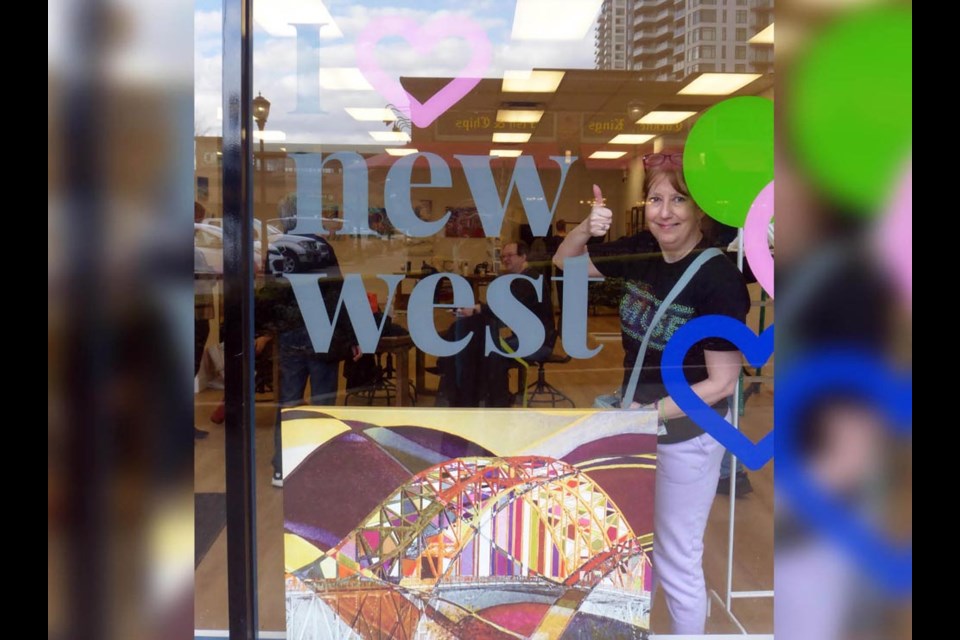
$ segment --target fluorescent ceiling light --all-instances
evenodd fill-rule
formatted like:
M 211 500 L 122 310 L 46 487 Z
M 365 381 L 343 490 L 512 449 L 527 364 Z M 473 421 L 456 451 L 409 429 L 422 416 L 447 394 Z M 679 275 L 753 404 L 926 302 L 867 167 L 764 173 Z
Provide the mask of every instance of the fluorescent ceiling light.
M 401 157 L 402 156 L 411 155 L 411 154 L 418 153 L 418 149 L 412 148 L 387 148 L 385 150 L 388 155 Z
M 522 152 L 521 150 L 512 150 L 496 149 L 492 149 L 489 153 L 490 156 L 498 157 L 511 158 L 520 156 Z
M 391 122 L 398 119 L 392 110 L 385 108 L 367 108 L 345 107 L 345 111 L 356 120 L 361 121 L 372 121 Z
M 515 123 L 538 123 L 544 114 L 544 110 L 506 109 L 501 109 L 497 111 L 496 119 L 500 122 Z
M 405 143 L 410 141 L 410 137 L 405 131 L 370 131 L 369 133 L 373 139 L 379 142 L 400 142 Z
M 610 144 L 642 144 L 654 138 L 655 134 L 619 134 L 609 141 Z
M 728 95 L 742 88 L 762 76 L 759 74 L 735 73 L 703 73 L 678 92 L 678 95 Z
M 263 130 L 265 131 L 253 130 L 253 138 L 255 141 L 262 140 L 265 142 L 282 142 L 286 140 L 285 132 L 278 130 Z
M 603 0 L 517 0 L 511 36 L 513 40 L 582 40 L 590 30 Z
M 330 90 L 352 90 L 356 91 L 373 90 L 373 88 L 362 74 L 358 68 L 354 67 L 321 67 L 319 70 L 319 83 L 322 88 Z
M 320 38 L 341 38 L 343 34 L 336 24 L 333 18 L 321 0 L 271 0 L 254 4 L 254 20 L 272 36 L 286 36 L 293 37 L 297 34 L 292 24 L 320 24 Z
M 697 114 L 695 111 L 653 111 L 640 118 L 635 124 L 658 125 L 673 125 L 678 124 L 691 117 Z
M 496 143 L 526 143 L 532 135 L 529 133 L 494 133 L 491 140 Z
M 518 70 L 505 70 L 503 75 L 502 92 L 548 93 L 555 92 L 564 76 L 564 71 Z
M 750 44 L 774 44 L 774 23 L 772 23 L 747 41 Z
M 628 152 L 625 151 L 596 151 L 589 156 L 589 159 L 617 159 L 623 156 Z

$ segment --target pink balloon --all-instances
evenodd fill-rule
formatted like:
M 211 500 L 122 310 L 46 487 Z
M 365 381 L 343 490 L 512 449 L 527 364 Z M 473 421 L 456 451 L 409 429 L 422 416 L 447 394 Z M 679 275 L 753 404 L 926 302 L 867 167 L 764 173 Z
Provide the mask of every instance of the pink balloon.
M 371 21 L 357 38 L 355 47 L 358 66 L 363 75 L 382 96 L 406 115 L 417 127 L 425 128 L 465 96 L 480 82 L 488 68 L 492 57 L 492 47 L 485 31 L 476 23 L 462 16 L 439 16 L 421 25 L 414 18 L 398 17 L 386 17 Z M 437 43 L 448 37 L 463 37 L 469 44 L 472 54 L 467 66 L 451 81 L 425 102 L 421 103 L 404 89 L 397 77 L 387 73 L 381 68 L 376 56 L 376 46 L 379 41 L 389 36 L 398 36 L 406 40 L 419 55 L 426 56 L 432 52 Z
M 878 231 L 878 246 L 880 258 L 892 277 L 907 307 L 912 309 L 912 159 L 907 165 L 901 176 L 896 190 L 880 223 Z
M 763 188 L 753 202 L 748 212 L 744 225 L 744 253 L 758 282 L 772 299 L 774 295 L 774 260 L 768 244 L 768 226 L 774 215 L 774 182 L 772 181 Z

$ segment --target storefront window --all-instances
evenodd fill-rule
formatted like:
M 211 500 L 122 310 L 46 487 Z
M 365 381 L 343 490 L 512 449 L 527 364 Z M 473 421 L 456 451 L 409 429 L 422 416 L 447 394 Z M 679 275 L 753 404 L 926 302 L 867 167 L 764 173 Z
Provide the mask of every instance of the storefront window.
M 743 266 L 736 227 L 714 218 L 683 177 L 697 157 L 684 153 L 693 129 L 711 108 L 733 96 L 772 100 L 772 77 L 758 73 L 724 89 L 705 89 L 707 66 L 685 62 L 716 58 L 716 45 L 687 47 L 698 21 L 716 22 L 715 8 L 684 13 L 681 2 L 564 2 L 521 1 L 442 9 L 431 3 L 314 3 L 310 8 L 262 1 L 254 6 L 252 165 L 254 369 L 260 627 L 292 637 L 578 637 L 598 628 L 613 638 L 670 630 L 669 610 L 652 596 L 654 485 L 659 448 L 709 437 L 670 395 L 661 372 L 669 337 L 698 315 L 725 314 L 758 334 L 773 322 L 772 301 Z M 224 218 L 220 5 L 197 2 L 195 255 L 197 264 L 197 494 L 223 494 L 222 403 L 239 402 L 221 391 Z M 710 478 L 700 486 L 707 525 L 706 579 L 714 601 L 707 632 L 731 632 L 736 626 L 720 602 L 727 598 L 726 525 L 733 476 L 736 496 L 772 494 L 771 465 L 749 475 L 734 468 L 718 486 L 723 447 L 709 441 Z M 772 365 L 750 366 L 723 340 L 677 365 L 703 381 L 723 362 L 732 392 L 710 396 L 710 404 L 755 440 L 768 430 L 772 407 Z M 772 589 L 772 503 L 768 500 L 735 500 L 738 513 L 732 573 L 736 589 Z M 226 542 L 221 519 L 212 518 L 197 568 L 197 629 L 227 628 Z M 763 596 L 742 601 L 736 612 L 757 633 L 773 632 L 772 599 Z M 692 259 L 708 249 L 712 261 L 672 303 L 667 297 Z M 615 16 L 642 16 L 625 45 Z M 715 286 L 729 292 L 721 303 L 693 292 Z M 716 41 L 717 29 L 701 29 L 700 40 Z M 221 504 L 211 497 L 204 514 Z

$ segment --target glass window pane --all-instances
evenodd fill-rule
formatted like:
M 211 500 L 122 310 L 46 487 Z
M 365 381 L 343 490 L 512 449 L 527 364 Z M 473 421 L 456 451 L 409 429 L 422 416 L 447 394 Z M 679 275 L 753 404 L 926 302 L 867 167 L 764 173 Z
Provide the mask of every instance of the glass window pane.
M 608 0 L 588 11 L 526 12 L 536 4 L 523 1 L 441 9 L 419 3 L 324 3 L 304 17 L 282 5 L 258 4 L 254 54 L 253 220 L 256 425 L 261 627 L 293 637 L 317 632 L 313 619 L 342 634 L 418 637 L 455 633 L 422 610 L 462 589 L 484 598 L 460 636 L 477 638 L 487 632 L 531 636 L 539 623 L 522 626 L 495 607 L 531 601 L 535 585 L 552 593 L 565 568 L 621 553 L 609 537 L 623 525 L 631 558 L 646 558 L 652 511 L 643 506 L 624 511 L 592 487 L 621 493 L 623 504 L 647 504 L 613 476 L 637 480 L 654 469 L 643 457 L 656 451 L 657 414 L 620 451 L 606 450 L 617 442 L 591 432 L 566 454 L 547 448 L 626 386 L 623 339 L 638 330 L 620 315 L 626 295 L 638 306 L 639 255 L 663 256 L 650 222 L 653 184 L 643 186 L 652 152 L 676 169 L 695 117 L 676 118 L 677 88 L 718 66 L 717 4 L 685 13 L 681 3 Z M 224 185 L 220 173 L 219 7 L 197 8 L 196 120 L 197 198 L 207 212 L 194 234 L 198 250 L 218 238 L 222 266 Z M 197 423 L 211 434 L 197 445 L 198 477 L 205 493 L 222 493 L 223 427 L 211 418 L 223 397 L 215 378 L 223 286 L 214 278 L 203 376 L 197 396 Z M 553 260 L 568 238 L 580 238 L 594 204 L 594 183 L 614 218 L 586 247 L 591 254 L 627 243 L 604 282 L 578 281 L 578 266 L 569 264 L 560 281 Z M 639 613 L 609 631 L 625 638 L 650 625 L 643 560 L 615 562 L 616 584 L 637 584 L 637 593 L 610 586 Z M 469 479 L 551 474 L 554 455 L 572 484 L 518 499 Z M 224 629 L 227 619 L 224 593 L 218 585 L 198 597 L 197 628 Z M 554 513 L 561 508 L 544 545 L 561 536 L 557 559 L 527 543 L 539 536 L 531 513 Z M 220 537 L 197 568 L 198 581 L 214 581 L 226 567 Z M 750 432 L 765 429 L 773 393 L 758 396 L 742 420 Z M 772 555 L 772 508 L 763 505 L 749 536 Z M 603 523 L 564 516 L 567 491 L 592 501 L 584 513 L 606 513 Z M 426 495 L 455 478 L 463 509 L 444 506 Z M 745 604 L 759 629 L 772 629 L 772 606 L 766 601 Z M 453 526 L 481 511 L 491 514 L 472 523 L 466 536 L 452 541 Z M 764 560 L 750 574 L 757 584 L 772 584 L 772 564 Z M 571 578 L 590 594 L 604 578 L 598 573 Z M 720 96 L 689 100 L 698 115 L 724 98 Z M 350 597 L 363 588 L 367 604 L 349 616 Z M 573 618 L 571 634 L 589 635 L 590 620 Z M 578 469 L 581 457 L 598 466 L 597 481 Z M 614 608 L 599 600 L 590 610 L 614 620 Z M 766 77 L 749 91 L 766 96 L 773 82 Z M 656 393 L 646 380 L 633 398 Z M 756 484 L 772 487 L 772 472 L 763 472 Z M 407 600 L 411 584 L 426 595 Z M 742 295 L 760 297 L 756 286 Z

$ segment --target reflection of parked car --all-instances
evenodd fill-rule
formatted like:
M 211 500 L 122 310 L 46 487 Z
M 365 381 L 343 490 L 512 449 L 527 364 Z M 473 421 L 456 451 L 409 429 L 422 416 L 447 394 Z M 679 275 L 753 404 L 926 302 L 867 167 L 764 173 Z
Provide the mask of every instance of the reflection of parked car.
M 206 258 L 206 254 L 199 247 L 195 245 L 194 252 L 194 274 L 212 274 L 219 273 L 212 267 L 211 267 Z
M 268 225 L 269 240 L 267 260 L 268 268 L 286 273 L 310 270 L 320 267 L 329 256 L 328 248 L 310 237 L 285 234 L 273 225 Z M 195 224 L 195 245 L 203 251 L 210 265 L 222 272 L 222 219 L 207 219 L 202 223 Z M 257 219 L 254 226 L 254 252 L 257 257 L 256 262 L 258 271 L 262 271 L 261 252 L 261 223 Z M 280 255 L 279 263 L 275 262 L 276 258 L 270 256 L 271 251 Z
M 277 247 L 272 244 L 268 246 L 268 251 L 266 263 L 268 272 L 274 275 L 278 275 L 283 273 L 284 265 L 284 258 Z
M 222 233 L 220 229 L 201 223 L 195 223 L 195 232 L 194 239 L 195 253 L 199 252 L 202 257 L 202 262 L 206 267 L 207 270 L 217 273 L 223 273 L 223 258 Z M 200 261 L 195 259 L 195 265 Z
M 377 231 L 370 229 L 364 230 L 354 226 L 348 225 L 344 219 L 340 218 L 321 218 L 321 227 L 333 237 L 355 237 L 379 239 L 387 237 Z M 304 229 L 315 230 L 318 226 L 316 217 L 305 217 L 299 220 L 300 227 Z M 272 219 L 268 221 L 268 228 L 273 229 L 278 227 L 283 228 L 284 223 L 284 219 Z
M 312 270 L 323 266 L 329 258 L 329 250 L 327 246 L 310 237 L 287 234 L 282 234 L 275 236 L 271 235 L 271 247 L 275 247 L 282 257 L 282 272 L 287 273 Z
M 202 223 L 222 229 L 223 225 L 223 218 L 207 218 L 202 221 Z M 258 219 L 254 219 L 254 236 L 255 242 L 261 241 L 262 222 Z M 267 226 L 271 237 L 283 234 L 282 227 L 274 224 L 272 220 Z

